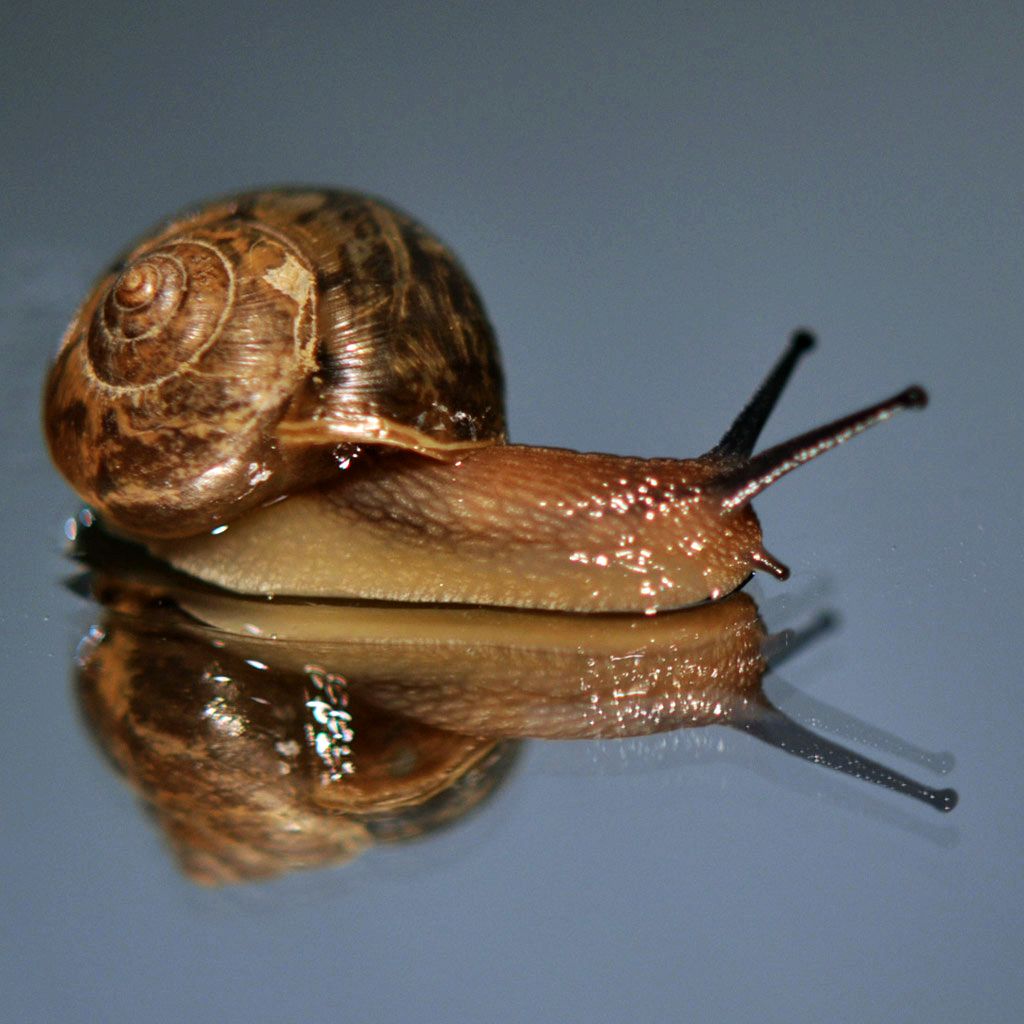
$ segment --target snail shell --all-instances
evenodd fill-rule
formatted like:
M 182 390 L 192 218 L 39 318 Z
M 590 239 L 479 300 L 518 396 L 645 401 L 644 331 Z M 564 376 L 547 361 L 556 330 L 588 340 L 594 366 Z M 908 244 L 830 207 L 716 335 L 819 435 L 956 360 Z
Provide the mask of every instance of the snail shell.
M 373 199 L 350 192 L 282 190 L 250 193 L 222 200 L 170 221 L 111 268 L 72 321 L 50 376 L 45 397 L 47 435 L 54 460 L 78 492 L 113 525 L 142 536 L 182 536 L 198 533 L 278 496 L 338 474 L 337 460 L 359 445 L 382 445 L 441 457 L 505 439 L 502 375 L 494 337 L 476 290 L 452 254 L 413 219 Z

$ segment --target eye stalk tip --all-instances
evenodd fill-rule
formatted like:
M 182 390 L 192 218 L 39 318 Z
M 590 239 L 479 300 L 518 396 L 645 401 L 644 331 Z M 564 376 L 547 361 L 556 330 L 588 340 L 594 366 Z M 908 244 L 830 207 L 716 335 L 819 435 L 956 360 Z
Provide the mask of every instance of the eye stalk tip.
M 799 354 L 813 349 L 817 343 L 815 334 L 807 328 L 800 328 L 792 333 L 790 344 L 792 349 Z
M 919 386 L 915 385 L 908 388 L 900 394 L 899 398 L 900 404 L 907 408 L 924 408 L 928 405 L 929 397 L 925 389 Z

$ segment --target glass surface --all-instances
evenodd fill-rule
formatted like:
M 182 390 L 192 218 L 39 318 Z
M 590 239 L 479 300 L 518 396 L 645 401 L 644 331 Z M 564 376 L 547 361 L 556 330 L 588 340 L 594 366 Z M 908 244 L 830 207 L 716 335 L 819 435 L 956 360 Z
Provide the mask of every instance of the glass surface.
M 898 4 L 675 13 L 653 6 L 577 9 L 391 6 L 366 12 L 325 4 L 294 10 L 41 6 L 4 20 L 0 304 L 5 566 L 2 866 L 4 1016 L 17 1021 L 487 1020 L 1018 1021 L 1021 1001 L 1022 829 L 1019 811 L 1021 551 L 1022 211 L 1024 19 L 1015 4 L 960 10 Z M 719 438 L 797 325 L 815 328 L 821 345 L 799 368 L 763 437 L 769 445 L 919 381 L 933 401 L 790 476 L 756 501 L 768 549 L 794 569 L 785 584 L 760 575 L 750 588 L 768 630 L 813 634 L 763 678 L 764 695 L 791 718 L 935 789 L 955 788 L 960 804 L 950 813 L 781 752 L 748 731 L 712 726 L 620 739 L 526 741 L 470 813 L 413 841 L 363 844 L 347 864 L 292 872 L 269 882 L 202 887 L 181 872 L 158 824 L 116 774 L 86 723 L 75 678 L 104 612 L 67 581 L 81 571 L 66 558 L 65 522 L 80 506 L 49 464 L 38 423 L 44 369 L 91 278 L 148 225 L 192 200 L 254 184 L 313 181 L 371 190 L 410 210 L 451 243 L 477 283 L 502 341 L 514 440 L 647 456 L 698 454 Z

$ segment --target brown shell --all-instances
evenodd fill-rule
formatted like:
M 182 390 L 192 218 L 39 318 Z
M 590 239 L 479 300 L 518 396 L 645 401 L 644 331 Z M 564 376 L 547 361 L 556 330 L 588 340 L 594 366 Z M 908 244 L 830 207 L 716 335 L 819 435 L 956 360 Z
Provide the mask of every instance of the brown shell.
M 45 429 L 54 460 L 81 496 L 126 532 L 146 536 L 183 536 L 203 531 L 268 500 L 331 477 L 359 445 L 397 447 L 440 458 L 504 439 L 503 381 L 494 336 L 475 288 L 451 253 L 414 220 L 374 199 L 342 191 L 289 189 L 249 193 L 217 201 L 168 222 L 111 268 L 84 303 L 67 331 L 45 389 Z

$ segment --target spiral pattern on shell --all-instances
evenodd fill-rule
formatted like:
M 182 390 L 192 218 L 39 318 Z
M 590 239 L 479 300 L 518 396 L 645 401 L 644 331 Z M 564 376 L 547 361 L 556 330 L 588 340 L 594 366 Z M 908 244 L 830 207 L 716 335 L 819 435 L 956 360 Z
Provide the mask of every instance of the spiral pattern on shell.
M 234 280 L 231 268 L 214 246 L 196 241 L 182 241 L 147 254 L 129 264 L 111 286 L 88 339 L 89 358 L 98 377 L 112 386 L 154 385 L 179 370 L 183 363 L 193 363 L 216 341 L 233 301 Z

